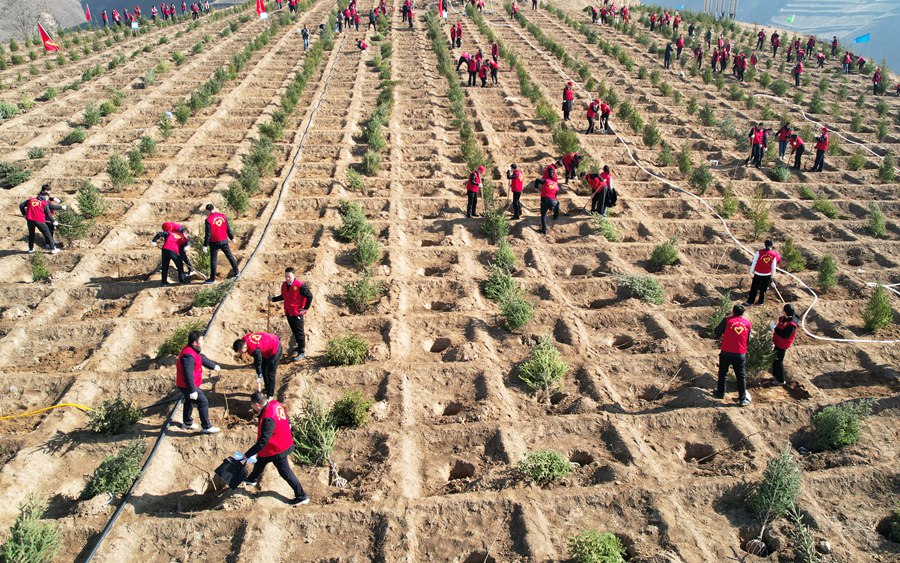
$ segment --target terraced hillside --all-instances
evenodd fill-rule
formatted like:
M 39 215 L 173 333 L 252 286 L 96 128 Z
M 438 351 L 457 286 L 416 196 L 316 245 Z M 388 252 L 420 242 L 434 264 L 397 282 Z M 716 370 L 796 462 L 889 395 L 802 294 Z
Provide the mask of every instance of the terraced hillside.
M 0 160 L 32 172 L 30 177 L 0 195 L 6 210 L 0 229 L 0 417 L 65 402 L 95 407 L 118 395 L 148 409 L 125 434 L 104 437 L 88 430 L 85 412 L 63 408 L 0 422 L 0 529 L 9 528 L 29 494 L 50 500 L 45 516 L 62 530 L 60 560 L 85 560 L 102 537 L 97 560 L 538 561 L 576 558 L 570 539 L 586 529 L 616 534 L 629 561 L 750 561 L 759 535 L 771 561 L 801 557 L 795 525 L 782 516 L 763 526 L 744 501 L 772 459 L 785 449 L 801 471 L 797 507 L 825 561 L 894 561 L 900 548 L 885 535 L 898 495 L 898 284 L 900 280 L 900 206 L 890 158 L 900 155 L 900 99 L 873 95 L 867 74 L 839 75 L 839 64 L 807 69 L 801 88 L 777 91 L 792 67 L 765 54 L 747 81 L 691 70 L 692 60 L 663 69 L 664 37 L 643 24 L 644 9 L 632 5 L 632 26 L 592 26 L 581 2 L 564 2 L 464 13 L 451 8 L 449 23 L 462 22 L 463 47 L 449 48 L 449 24 L 436 19 L 436 1 L 416 6 L 412 27 L 401 19 L 402 0 L 394 0 L 383 31 L 364 29 L 371 3 L 361 4 L 362 27 L 332 34 L 336 3 L 320 0 L 305 3 L 296 17 L 274 11 L 261 23 L 249 5 L 104 44 L 85 57 L 24 77 L 5 70 L 0 98 L 18 109 L 0 123 Z M 258 489 L 221 490 L 212 473 L 225 456 L 248 449 L 257 434 L 246 394 L 255 390 L 253 369 L 231 353 L 231 341 L 249 331 L 268 330 L 289 341 L 290 329 L 271 299 L 290 265 L 316 295 L 306 320 L 307 358 L 281 364 L 276 394 L 299 428 L 313 399 L 328 407 L 352 390 L 373 401 L 365 426 L 337 429 L 330 466 L 292 463 L 312 502 L 290 509 L 288 487 L 271 468 Z M 766 370 L 750 376 L 751 406 L 714 399 L 718 351 L 708 327 L 716 308 L 746 298 L 752 254 L 767 237 L 796 250 L 766 302 L 748 313 L 765 342 L 785 300 L 804 316 L 800 335 L 787 355 L 788 385 L 770 387 Z M 202 207 L 211 202 L 229 211 L 241 273 L 217 307 L 201 283 L 159 287 L 159 250 L 147 244 L 165 220 L 202 232 Z M 109 204 L 83 232 L 63 226 L 64 251 L 40 255 L 52 278 L 36 283 L 17 205 L 45 184 L 71 205 L 88 182 Z M 207 329 L 204 353 L 223 366 L 204 381 L 218 435 L 180 430 L 181 409 L 171 402 L 175 356 L 157 352 L 176 330 L 191 323 Z M 587 155 L 586 169 L 609 165 L 619 200 L 603 222 L 587 213 L 591 191 L 577 180 L 561 185 L 559 219 L 539 234 L 540 197 L 531 182 L 564 151 Z M 824 172 L 780 172 L 776 152 L 768 151 L 762 169 L 746 167 L 746 131 L 758 120 L 775 129 L 790 120 L 813 152 L 811 134 L 826 124 L 833 134 Z M 81 500 L 82 489 L 103 459 L 136 440 L 154 457 L 109 534 L 101 534 L 122 496 Z M 813 447 L 813 414 L 862 399 L 873 400 L 859 442 L 833 451 Z M 554 347 L 567 367 L 555 383 L 535 392 L 523 383 L 530 353 Z M 499 45 L 499 83 L 466 88 L 460 52 L 490 51 Z M 522 459 L 545 448 L 562 455 L 564 477 L 544 485 L 523 478 Z M 613 106 L 610 133 L 586 134 L 585 106 L 598 95 Z M 892 305 L 888 326 L 872 333 L 862 316 L 879 283 Z M 524 218 L 511 222 L 506 171 L 513 162 L 525 173 Z M 465 217 L 465 179 L 479 163 L 488 168 L 477 219 Z M 334 340 L 349 334 L 364 341 L 364 362 L 334 366 Z M 635 277 L 658 281 L 662 295 L 648 303 L 624 286 Z M 570 80 L 576 92 L 572 122 L 562 123 L 561 93 Z M 672 239 L 678 259 L 660 267 L 650 259 L 656 247 Z M 346 237 L 347 215 L 364 215 L 369 235 Z M 818 273 L 827 256 L 834 260 L 836 285 L 825 289 Z M 722 30 L 743 49 L 753 40 L 750 27 Z M 487 297 L 499 278 L 515 288 L 499 304 Z M 350 283 L 381 288 L 351 303 Z M 883 231 L 871 227 L 876 205 L 886 219 Z M 304 52 L 299 30 L 312 29 L 311 49 Z M 119 182 L 116 159 L 134 176 Z

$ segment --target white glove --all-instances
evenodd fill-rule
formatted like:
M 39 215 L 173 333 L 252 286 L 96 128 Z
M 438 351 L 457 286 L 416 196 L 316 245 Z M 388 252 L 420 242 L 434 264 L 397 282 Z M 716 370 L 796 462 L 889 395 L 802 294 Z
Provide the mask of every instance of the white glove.
M 189 394 L 189 399 L 194 400 L 196 400 L 198 397 L 198 392 L 196 391 Z
M 219 372 L 221 369 L 219 365 L 217 364 L 213 367 L 214 371 Z
M 157 243 L 155 241 L 151 241 L 151 243 L 150 244 L 155 247 L 156 245 L 157 247 Z
M 55 198 L 52 198 L 55 203 L 61 203 L 61 200 L 59 198 L 53 197 Z
M 244 455 L 240 452 L 236 452 L 231 456 L 234 460 L 239 461 L 240 461 L 244 459 Z
M 776 323 L 771 323 L 770 325 L 770 329 L 774 330 L 777 325 Z
M 58 226 L 58 221 L 55 221 L 54 219 L 53 224 L 54 226 Z
M 774 288 L 776 287 L 776 284 L 774 280 L 773 279 L 770 283 L 771 287 Z
M 67 205 L 64 204 L 60 207 L 64 210 L 67 210 Z
M 257 456 L 255 455 L 252 456 L 246 460 L 247 463 L 256 464 L 257 460 Z
M 208 247 L 207 246 L 203 246 L 202 248 L 202 252 L 205 253 L 209 252 L 208 251 Z

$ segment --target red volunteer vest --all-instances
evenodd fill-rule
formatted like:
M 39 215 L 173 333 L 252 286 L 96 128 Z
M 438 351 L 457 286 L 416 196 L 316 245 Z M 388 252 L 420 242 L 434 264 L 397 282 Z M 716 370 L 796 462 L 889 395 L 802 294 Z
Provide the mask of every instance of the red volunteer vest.
M 784 317 L 781 317 L 776 325 L 776 329 L 783 329 L 788 326 L 792 326 L 796 328 L 789 338 L 785 338 L 778 336 L 778 334 L 773 331 L 773 343 L 774 347 L 783 350 L 787 350 L 796 338 L 798 324 L 795 322 Z
M 828 134 L 827 132 L 822 134 L 823 140 L 817 141 L 815 146 L 816 150 L 827 150 L 828 144 Z
M 217 212 L 210 214 L 207 218 L 207 222 L 210 228 L 210 243 L 216 243 L 221 242 L 227 239 L 227 219 L 225 215 Z
M 164 231 L 171 233 L 180 231 L 184 228 L 176 222 L 166 221 L 168 222 L 164 222 L 162 226 Z
M 573 90 L 569 88 L 565 88 L 564 91 L 564 100 L 567 101 L 573 101 L 574 99 L 574 92 Z
M 481 183 L 481 179 L 479 173 L 476 171 L 472 173 L 467 181 L 466 187 L 467 191 L 476 193 L 479 191 L 479 187 Z M 472 181 L 474 176 L 474 182 Z
M 247 346 L 247 353 L 251 354 L 258 349 L 261 351 L 264 358 L 272 358 L 276 353 L 280 344 L 280 340 L 278 336 L 263 332 L 256 332 L 246 335 L 243 339 Z
M 761 275 L 770 275 L 774 272 L 777 262 L 781 260 L 780 254 L 771 250 L 763 249 L 759 251 L 759 256 L 754 269 L 754 273 Z
M 510 188 L 512 192 L 523 192 L 523 187 L 522 174 L 520 170 L 515 170 L 513 173 L 513 177 L 510 181 Z
M 731 316 L 726 318 L 726 326 L 722 338 L 721 351 L 738 354 L 746 354 L 748 342 L 752 324 L 748 319 L 738 316 Z
M 608 104 L 604 103 L 602 104 L 601 105 L 601 114 L 604 115 L 609 115 L 611 112 L 611 108 Z
M 202 359 L 200 355 L 192 346 L 188 345 L 182 350 L 177 359 L 176 366 L 176 386 L 180 388 L 187 388 L 185 375 L 181 361 L 182 357 L 186 355 L 192 356 L 194 360 L 194 368 L 192 376 L 195 387 L 199 387 L 202 382 Z
M 283 299 L 285 315 L 290 316 L 297 316 L 301 314 L 301 310 L 305 307 L 306 302 L 306 298 L 300 294 L 300 290 L 304 283 L 296 279 L 289 287 L 286 282 L 282 282 L 281 295 Z
M 293 439 L 290 426 L 289 421 L 283 406 L 275 400 L 268 402 L 264 408 L 259 419 L 257 441 L 261 437 L 263 423 L 265 419 L 272 419 L 275 423 L 275 428 L 272 436 L 263 448 L 257 454 L 259 458 L 271 457 L 283 452 L 293 445 Z
M 555 199 L 559 188 L 558 182 L 551 180 L 546 180 L 543 185 L 541 189 L 541 197 L 544 198 Z
M 596 176 L 590 175 L 586 177 L 587 183 L 595 194 L 602 190 L 604 186 L 604 182 L 602 178 L 598 175 Z
M 599 109 L 599 105 L 596 100 L 590 103 L 588 107 L 587 114 L 587 118 L 593 118 L 596 116 Z
M 26 219 L 31 221 L 40 222 L 46 222 L 46 211 L 50 201 L 44 201 L 37 198 L 29 198 L 26 210 Z
M 176 253 L 179 253 L 182 246 L 187 243 L 187 238 L 182 234 L 178 232 L 170 232 L 166 238 L 162 250 L 169 250 Z

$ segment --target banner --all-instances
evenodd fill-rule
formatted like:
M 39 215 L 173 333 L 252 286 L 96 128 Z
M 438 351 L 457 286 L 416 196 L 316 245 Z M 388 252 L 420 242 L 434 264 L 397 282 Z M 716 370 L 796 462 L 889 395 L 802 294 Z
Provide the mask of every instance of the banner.
M 256 12 L 261 19 L 267 19 L 267 14 L 265 5 L 264 0 L 256 0 Z
M 795 15 L 791 15 L 786 21 L 788 22 L 786 23 L 792 23 L 795 19 Z
M 89 7 L 89 4 L 85 4 L 85 13 L 86 21 L 88 22 L 92 22 L 92 19 Z
M 38 29 L 46 52 L 56 51 L 60 50 L 59 46 L 50 38 L 49 34 L 45 31 L 40 22 L 37 22 Z
M 870 32 L 866 34 L 861 36 L 856 37 L 854 41 L 856 43 L 866 43 L 870 42 L 871 36 Z

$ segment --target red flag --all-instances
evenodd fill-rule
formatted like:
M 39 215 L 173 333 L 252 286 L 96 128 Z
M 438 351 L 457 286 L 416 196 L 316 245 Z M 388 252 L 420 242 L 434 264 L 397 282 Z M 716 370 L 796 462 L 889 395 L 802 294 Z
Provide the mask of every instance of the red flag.
M 49 35 L 44 29 L 39 22 L 37 24 L 42 41 L 46 52 L 56 51 L 60 50 L 59 46 L 51 39 Z
M 85 9 L 85 13 L 86 21 L 88 22 L 92 22 L 92 19 L 90 11 L 89 6 L 90 5 L 86 4 Z
M 266 12 L 266 8 L 265 5 L 264 0 L 256 0 L 256 13 L 259 15 Z

